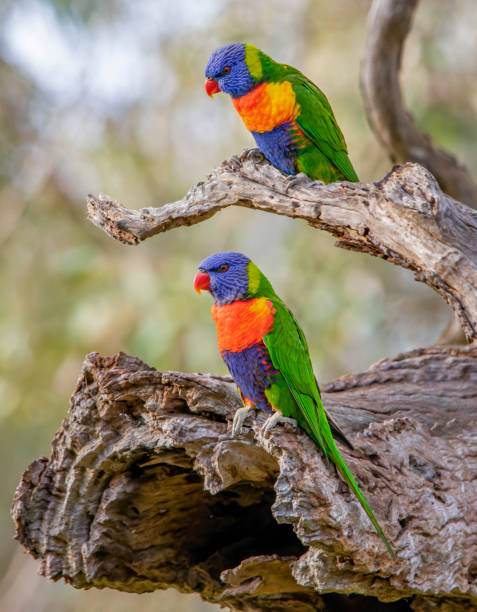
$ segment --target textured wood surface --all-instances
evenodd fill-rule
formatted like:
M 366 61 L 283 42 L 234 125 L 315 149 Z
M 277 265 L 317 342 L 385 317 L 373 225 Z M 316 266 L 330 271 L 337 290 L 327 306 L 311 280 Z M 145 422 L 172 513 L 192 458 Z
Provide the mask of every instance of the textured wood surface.
M 199 591 L 205 599 L 243 610 L 280 610 L 387 609 L 378 603 L 400 600 L 398 610 L 470 610 L 476 597 L 476 476 L 477 446 L 471 425 L 477 418 L 477 348 L 437 348 L 416 351 L 380 362 L 364 373 L 341 377 L 324 388 L 324 403 L 352 440 L 356 450 L 341 449 L 397 553 L 398 561 L 393 561 L 354 498 L 306 434 L 281 426 L 264 439 L 259 429 L 263 415 L 248 419 L 241 437 L 230 437 L 230 420 L 240 403 L 233 384 L 225 377 L 157 371 L 125 353 L 106 358 L 94 353 L 87 357 L 71 401 L 71 410 L 54 438 L 51 458 L 41 458 L 28 466 L 16 493 L 13 510 L 19 541 L 40 560 L 42 574 L 53 579 L 63 578 L 77 587 L 109 587 L 138 593 L 173 586 L 184 591 Z

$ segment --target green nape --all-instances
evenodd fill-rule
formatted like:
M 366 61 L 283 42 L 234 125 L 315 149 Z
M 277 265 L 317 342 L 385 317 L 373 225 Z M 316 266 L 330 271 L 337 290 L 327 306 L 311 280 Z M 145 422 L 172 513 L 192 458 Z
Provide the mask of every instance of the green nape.
M 278 299 L 271 284 L 266 277 L 256 265 L 251 260 L 247 265 L 247 272 L 249 280 L 248 285 L 248 292 L 247 297 L 251 298 L 254 297 L 265 297 L 276 298 Z
M 276 62 L 269 56 L 259 49 L 251 44 L 246 43 L 244 44 L 245 52 L 245 61 L 251 75 L 255 82 L 270 81 L 282 81 L 285 73 L 283 65 Z

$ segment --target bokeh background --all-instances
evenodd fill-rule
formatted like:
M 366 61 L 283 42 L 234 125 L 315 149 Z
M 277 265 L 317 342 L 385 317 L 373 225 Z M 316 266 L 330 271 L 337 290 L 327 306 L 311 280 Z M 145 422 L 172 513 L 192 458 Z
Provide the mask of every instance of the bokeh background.
M 286 0 L 111 0 L 0 0 L 0 466 L 0 609 L 8 611 L 205 611 L 213 608 L 196 597 L 168 591 L 139 596 L 106 591 L 78 591 L 62 583 L 51 584 L 36 575 L 36 565 L 13 540 L 14 529 L 8 512 L 15 487 L 27 463 L 50 452 L 49 444 L 64 415 L 85 354 L 94 350 L 107 355 L 124 350 L 161 369 L 226 373 L 217 351 L 208 295 L 200 297 L 191 289 L 197 263 L 213 251 L 234 249 L 246 252 L 265 272 L 301 322 L 306 333 L 319 380 L 324 382 L 344 373 L 365 369 L 373 362 L 408 349 L 433 344 L 450 321 L 450 309 L 430 289 L 415 282 L 412 274 L 379 260 L 334 248 L 332 237 L 297 221 L 238 208 L 228 209 L 200 225 L 160 235 L 135 248 L 117 244 L 85 219 L 85 194 L 106 192 L 132 207 L 158 205 L 177 199 L 225 158 L 253 144 L 226 95 L 210 100 L 203 90 L 203 70 L 209 54 L 216 46 L 238 40 L 254 43 L 276 59 L 297 66 L 326 91 L 347 140 L 353 163 L 362 181 L 378 180 L 391 166 L 368 127 L 359 90 L 359 68 L 364 46 L 368 1 Z M 422 129 L 472 168 L 477 166 L 477 6 L 473 0 L 422 1 L 406 48 L 402 80 L 407 102 Z

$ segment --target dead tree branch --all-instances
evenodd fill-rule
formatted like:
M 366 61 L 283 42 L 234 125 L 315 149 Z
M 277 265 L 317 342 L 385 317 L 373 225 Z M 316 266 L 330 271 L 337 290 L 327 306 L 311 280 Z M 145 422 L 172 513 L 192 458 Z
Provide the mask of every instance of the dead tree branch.
M 368 16 L 367 41 L 361 73 L 361 87 L 369 122 L 378 139 L 385 148 L 393 162 L 414 161 L 428 168 L 436 178 L 444 191 L 460 201 L 477 209 L 477 184 L 468 171 L 454 156 L 433 146 L 429 137 L 419 131 L 413 118 L 404 105 L 399 80 L 399 75 L 404 44 L 412 24 L 412 19 L 419 0 L 374 0 Z
M 384 360 L 363 373 L 339 378 L 324 389 L 324 402 L 352 440 L 356 450 L 341 449 L 399 555 L 393 562 L 358 504 L 305 434 L 278 427 L 267 439 L 259 431 L 264 415 L 247 421 L 243 435 L 233 439 L 228 432 L 231 419 L 240 402 L 233 385 L 224 377 L 156 371 L 135 358 L 121 354 L 111 357 L 88 355 L 71 402 L 71 410 L 54 438 L 51 459 L 42 458 L 29 465 L 16 492 L 13 511 L 19 541 L 41 562 L 41 573 L 54 581 L 62 578 L 79 588 L 107 587 L 139 593 L 173 586 L 185 592 L 197 591 L 209 601 L 243 610 L 296 611 L 336 610 L 337 598 L 354 593 L 360 610 L 382 609 L 373 597 L 385 602 L 409 597 L 409 610 L 470 610 L 477 596 L 475 511 L 477 492 L 472 481 L 477 453 L 468 424 L 475 422 L 477 409 L 477 348 L 471 347 L 455 349 L 435 347 Z
M 379 182 L 371 184 L 342 182 L 326 185 L 304 178 L 296 184 L 266 162 L 256 150 L 251 150 L 240 159 L 234 156 L 217 168 L 202 182 L 191 188 L 182 200 L 158 208 L 128 209 L 107 196 L 88 197 L 88 213 L 90 220 L 115 238 L 131 245 L 156 234 L 176 227 L 198 223 L 209 218 L 220 210 L 232 205 L 244 206 L 306 220 L 311 226 L 328 231 L 338 238 L 337 245 L 345 248 L 369 253 L 414 271 L 416 279 L 425 283 L 440 294 L 453 308 L 467 337 L 471 341 L 477 337 L 477 212 L 445 195 L 432 175 L 421 166 L 410 164 L 396 167 Z

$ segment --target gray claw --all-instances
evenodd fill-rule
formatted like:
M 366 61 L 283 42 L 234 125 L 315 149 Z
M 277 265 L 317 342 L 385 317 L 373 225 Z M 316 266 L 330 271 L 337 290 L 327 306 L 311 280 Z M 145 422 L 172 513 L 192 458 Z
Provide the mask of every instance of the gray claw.
M 280 423 L 287 423 L 291 425 L 296 431 L 298 425 L 296 420 L 292 418 L 283 416 L 280 412 L 277 411 L 272 415 L 268 418 L 262 427 L 261 431 L 262 435 L 266 435 L 273 427 Z
M 264 155 L 260 152 L 260 150 L 256 148 L 251 148 L 253 149 L 245 149 L 241 154 L 239 157 L 240 162 L 242 162 L 242 163 L 248 159 L 253 161 L 260 162 L 264 160 L 265 159 Z
M 301 172 L 296 175 L 288 179 L 288 182 L 285 191 L 286 194 L 288 194 L 289 189 L 308 184 L 312 182 L 308 175 Z
M 244 406 L 235 412 L 232 424 L 232 436 L 236 436 L 239 435 L 244 421 L 252 410 L 254 412 L 254 408 L 250 406 Z

